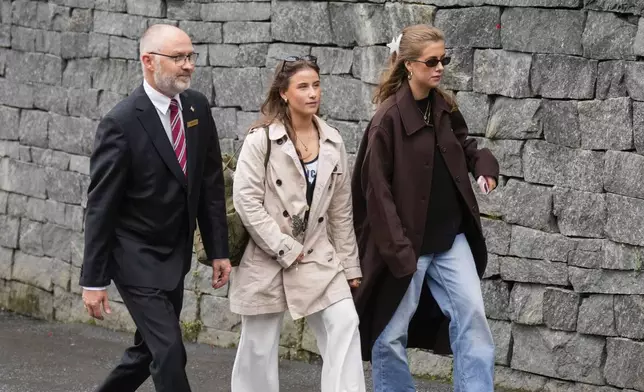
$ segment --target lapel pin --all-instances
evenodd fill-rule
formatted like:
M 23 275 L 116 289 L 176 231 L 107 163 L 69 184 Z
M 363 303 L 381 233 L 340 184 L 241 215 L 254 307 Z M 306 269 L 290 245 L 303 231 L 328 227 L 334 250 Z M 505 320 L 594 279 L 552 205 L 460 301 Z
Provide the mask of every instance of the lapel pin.
M 193 113 L 195 110 L 193 106 L 191 106 L 190 109 Z

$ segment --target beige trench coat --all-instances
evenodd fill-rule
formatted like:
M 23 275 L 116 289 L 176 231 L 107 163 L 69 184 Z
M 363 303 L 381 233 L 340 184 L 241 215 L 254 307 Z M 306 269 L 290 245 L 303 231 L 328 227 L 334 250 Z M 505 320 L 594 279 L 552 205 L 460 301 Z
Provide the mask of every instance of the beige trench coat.
M 320 311 L 340 300 L 353 297 L 347 280 L 361 277 L 361 273 L 353 224 L 351 198 L 350 173 L 345 147 L 339 132 L 316 117 L 320 131 L 320 145 L 317 177 L 307 227 L 303 223 L 307 208 L 305 175 L 294 146 L 281 123 L 274 123 L 269 128 L 269 138 L 272 144 L 268 165 L 264 170 L 264 161 L 267 150 L 266 132 L 261 129 L 251 130 L 244 142 L 236 168 L 233 189 L 234 206 L 251 237 L 239 266 L 233 273 L 229 296 L 231 312 L 243 315 L 253 315 L 289 311 L 294 320 Z M 294 262 L 300 253 L 304 254 L 302 262 Z

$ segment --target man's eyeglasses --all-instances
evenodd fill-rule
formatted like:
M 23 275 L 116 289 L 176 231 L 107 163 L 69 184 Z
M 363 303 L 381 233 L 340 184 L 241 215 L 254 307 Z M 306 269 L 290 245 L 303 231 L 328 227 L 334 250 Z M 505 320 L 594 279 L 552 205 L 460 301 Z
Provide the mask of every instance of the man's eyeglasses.
M 170 58 L 174 60 L 175 64 L 180 65 L 186 64 L 185 63 L 186 59 L 187 60 L 189 61 L 191 65 L 195 65 L 198 58 L 199 54 L 195 52 L 185 55 L 178 55 L 172 56 L 160 53 L 152 52 L 148 52 L 151 54 L 158 55 Z
M 315 63 L 317 62 L 317 57 L 312 55 L 306 55 L 304 56 L 289 56 L 285 57 L 282 61 L 281 67 L 279 72 L 282 72 L 283 69 L 285 64 L 289 62 L 304 61 Z
M 426 67 L 430 68 L 435 67 L 440 63 L 444 66 L 447 66 L 451 61 L 451 57 L 444 57 L 443 59 L 433 58 L 431 58 L 425 61 L 417 60 L 411 60 L 409 61 L 424 63 Z

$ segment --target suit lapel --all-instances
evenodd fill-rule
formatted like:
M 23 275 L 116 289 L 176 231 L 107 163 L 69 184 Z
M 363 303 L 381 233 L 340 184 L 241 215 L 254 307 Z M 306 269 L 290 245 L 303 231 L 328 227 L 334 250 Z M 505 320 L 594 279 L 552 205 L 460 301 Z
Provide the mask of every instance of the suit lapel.
M 180 96 L 182 103 L 182 115 L 187 147 L 186 154 L 187 152 L 187 172 L 188 190 L 191 191 L 192 185 L 194 183 L 198 149 L 198 133 L 199 125 L 188 126 L 189 123 L 197 118 L 196 109 L 187 94 L 183 93 Z
M 162 159 L 169 169 L 181 184 L 186 185 L 186 178 L 180 167 L 177 157 L 161 122 L 156 109 L 141 86 L 137 100 L 137 117 L 142 126 L 148 134 L 152 142 Z

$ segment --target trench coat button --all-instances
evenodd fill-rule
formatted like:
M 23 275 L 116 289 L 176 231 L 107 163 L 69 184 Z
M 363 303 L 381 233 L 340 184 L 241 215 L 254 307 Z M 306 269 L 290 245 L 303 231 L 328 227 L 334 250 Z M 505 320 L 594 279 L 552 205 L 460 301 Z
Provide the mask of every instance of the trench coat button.
M 473 207 L 472 205 L 472 210 L 475 211 L 477 211 L 477 207 L 475 204 Z
M 282 145 L 284 141 L 283 138 L 281 138 L 277 140 L 277 144 L 280 145 Z
M 283 216 L 286 217 L 290 216 L 289 215 L 288 211 L 284 210 L 283 212 Z
M 460 183 L 460 177 L 458 176 L 455 177 L 455 182 L 458 183 Z
M 276 185 L 279 186 L 283 185 L 282 184 L 282 181 L 279 179 L 276 180 Z
M 324 219 L 323 217 L 320 217 L 318 220 L 319 223 L 322 223 Z
M 444 153 L 446 152 L 446 148 L 444 146 L 440 146 L 440 150 L 443 154 Z
M 284 255 L 284 251 L 282 250 L 281 250 L 278 252 L 279 256 L 283 256 Z
M 307 252 L 307 254 L 311 254 L 313 251 L 313 249 L 309 249 Z

